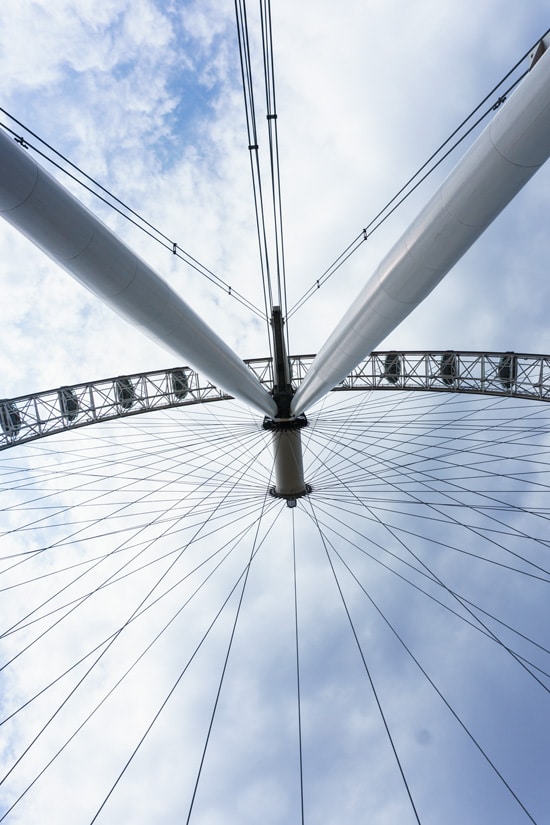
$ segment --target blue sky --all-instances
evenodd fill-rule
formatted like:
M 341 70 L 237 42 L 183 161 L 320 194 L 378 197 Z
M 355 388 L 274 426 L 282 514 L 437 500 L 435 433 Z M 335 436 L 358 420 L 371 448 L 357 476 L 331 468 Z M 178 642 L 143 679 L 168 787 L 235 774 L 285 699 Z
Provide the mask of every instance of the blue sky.
M 261 298 L 233 4 L 110 0 L 100 5 L 82 0 L 7 0 L 0 8 L 1 106 L 55 146 L 256 304 Z M 287 271 L 292 304 L 547 27 L 545 4 L 418 2 L 278 2 L 273 13 Z M 356 441 L 326 414 L 339 452 L 354 454 L 370 484 L 366 511 L 332 482 L 315 512 L 333 526 L 324 531 L 402 633 L 533 813 L 542 824 L 550 803 L 544 769 L 548 759 L 548 694 L 493 644 L 352 548 L 417 553 L 458 590 L 544 642 L 547 611 L 544 583 L 493 571 L 490 563 L 465 558 L 464 549 L 490 555 L 500 540 L 538 562 L 543 548 L 522 536 L 533 529 L 544 540 L 545 519 L 512 511 L 515 534 L 501 538 L 490 507 L 470 510 L 463 525 L 454 525 L 450 497 L 467 497 L 456 485 L 506 498 L 506 483 L 462 467 L 459 450 L 450 454 L 430 440 L 431 409 L 415 401 L 402 413 L 418 422 L 408 474 L 420 468 L 410 489 L 394 495 L 395 473 L 383 423 Z M 284 510 L 253 568 L 201 785 L 192 823 L 298 822 L 290 513 Z M 306 823 L 388 823 L 414 821 L 314 524 L 305 505 L 298 513 Z M 548 352 L 548 169 L 542 170 L 419 309 L 384 342 L 389 347 Z M 113 375 L 174 366 L 177 360 L 118 318 L 5 225 L 0 226 L 3 321 L 0 331 L 2 398 Z M 145 424 L 134 419 L 129 445 L 144 439 L 143 454 L 126 454 L 112 463 L 102 435 L 94 432 L 32 449 L 33 460 L 50 470 L 31 474 L 37 490 L 46 490 L 59 517 L 46 533 L 60 540 L 83 518 L 93 553 L 112 551 L 117 531 L 92 539 L 96 520 L 127 504 L 128 514 L 111 522 L 128 534 L 148 515 L 176 519 L 211 461 L 227 483 L 248 450 L 262 443 L 253 415 L 238 408 L 227 425 L 218 409 L 211 411 L 219 428 L 236 427 L 218 453 L 217 442 L 201 456 L 196 434 L 213 425 L 157 424 L 157 434 L 183 449 L 174 456 L 144 435 Z M 422 823 L 520 823 L 529 821 L 484 763 L 342 566 L 338 571 L 398 743 Z M 245 563 L 258 520 L 257 506 L 239 489 L 228 498 L 249 534 L 230 567 L 170 631 L 89 728 L 7 819 L 7 823 L 87 823 L 92 817 L 223 595 Z M 97 821 L 179 823 L 184 818 L 232 620 L 229 608 L 208 643 Z M 71 188 L 170 282 L 243 358 L 267 355 L 266 329 L 238 305 L 72 183 Z M 293 352 L 316 352 L 385 253 L 446 173 L 442 168 L 411 198 L 295 316 L 290 332 Z M 13 706 L 118 625 L 150 584 L 145 571 L 64 623 L 52 641 L 5 678 L 5 695 Z M 9 793 L 23 787 L 179 604 L 181 590 L 128 635 L 122 653 L 109 654 L 80 698 L 22 766 Z M 10 728 L 5 765 L 56 704 L 48 695 Z M 72 489 L 56 484 L 55 462 L 74 473 L 85 454 L 98 460 Z M 547 472 L 535 460 L 548 449 L 543 436 L 527 440 L 524 472 Z M 443 522 L 416 518 L 411 490 L 445 511 Z M 16 496 L 33 497 L 11 491 L 3 529 L 31 516 Z M 223 535 L 197 542 L 193 552 L 216 548 L 238 532 L 226 511 Z M 15 550 L 45 542 L 39 533 L 4 539 Z M 182 535 L 162 537 L 148 526 L 158 550 L 173 551 Z M 265 460 L 251 484 L 258 502 L 270 467 Z M 481 473 L 501 456 L 493 446 L 475 459 Z M 175 522 L 188 541 L 197 523 L 191 507 L 186 523 Z M 520 503 L 545 508 L 534 492 L 521 489 Z M 18 589 L 5 602 L 8 616 L 21 610 Z M 112 499 L 97 498 L 80 516 L 75 506 L 109 489 Z M 373 473 L 390 480 L 390 493 L 377 491 Z M 429 485 L 420 472 L 434 450 Z M 427 586 L 454 609 L 455 602 L 432 583 Z M 30 459 L 18 454 L 9 466 L 26 468 Z M 41 599 L 42 590 L 29 590 L 24 603 Z M 443 542 L 459 549 L 452 555 L 439 554 Z M 73 550 L 80 560 L 87 551 L 83 539 Z M 315 449 L 334 462 L 321 438 Z M 257 34 L 255 9 L 250 8 L 251 32 Z M 363 475 L 350 471 L 359 490 Z M 427 584 L 416 569 L 414 583 Z

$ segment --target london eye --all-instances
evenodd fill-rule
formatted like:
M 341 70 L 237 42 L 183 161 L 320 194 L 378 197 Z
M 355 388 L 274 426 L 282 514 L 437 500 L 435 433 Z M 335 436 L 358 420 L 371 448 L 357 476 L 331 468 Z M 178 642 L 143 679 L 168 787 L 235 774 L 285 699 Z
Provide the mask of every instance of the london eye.
M 512 199 L 545 158 L 532 160 L 485 180 L 485 162 L 473 169 L 480 188 L 468 209 L 493 216 L 513 201 L 484 235 L 471 219 L 440 225 L 435 282 L 360 292 L 372 271 L 388 285 L 382 260 L 399 236 L 408 251 L 434 215 L 422 211 L 470 145 L 475 160 L 486 123 L 521 122 L 502 129 L 527 153 L 546 141 L 547 102 L 531 117 L 537 137 L 526 139 L 524 92 L 547 64 L 544 15 L 520 11 L 513 27 L 490 13 L 468 32 L 457 11 L 418 7 L 413 48 L 410 11 L 397 28 L 387 9 L 303 10 L 237 3 L 223 10 L 146 3 L 99 15 L 73 6 L 60 21 L 38 6 L 36 22 L 2 11 L 7 30 L 42 47 L 43 75 L 15 64 L 3 114 L 4 178 L 23 186 L 43 164 L 74 194 L 60 194 L 49 174 L 30 183 L 19 227 L 84 283 L 96 257 L 102 270 L 92 289 L 133 321 L 123 321 L 8 226 L 0 229 L 5 258 L 4 382 L 0 404 L 2 487 L 2 822 L 35 822 L 544 822 L 548 805 L 548 528 L 550 356 L 546 338 L 545 169 Z M 136 316 L 124 252 L 108 247 L 111 230 L 72 228 L 72 206 L 58 222 L 60 242 L 52 241 L 51 212 L 78 197 L 164 277 L 161 296 L 143 275 Z M 456 134 L 457 152 L 425 168 L 420 165 L 491 88 L 471 135 Z M 194 307 L 178 327 L 169 312 L 180 312 L 172 293 Z M 473 42 L 486 45 L 478 66 L 465 68 Z M 409 317 L 411 310 L 471 245 L 466 256 Z M 417 166 L 426 183 L 398 192 Z M 61 142 L 58 116 L 63 99 L 71 113 Z M 12 102 L 28 87 L 29 120 Z M 386 269 L 394 273 L 408 255 L 397 248 Z M 382 127 L 374 113 L 392 110 Z

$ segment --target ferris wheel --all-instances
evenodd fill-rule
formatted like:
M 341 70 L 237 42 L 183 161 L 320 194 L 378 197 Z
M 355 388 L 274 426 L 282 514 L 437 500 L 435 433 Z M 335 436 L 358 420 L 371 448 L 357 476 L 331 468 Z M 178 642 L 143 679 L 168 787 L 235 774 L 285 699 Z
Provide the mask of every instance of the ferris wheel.
M 3 400 L 0 406 L 5 485 L 4 596 L 9 623 L 3 627 L 7 746 L 3 784 L 10 789 L 0 811 L 6 822 L 45 821 L 329 822 L 544 821 L 542 791 L 547 745 L 541 711 L 549 682 L 544 626 L 547 618 L 548 476 L 550 357 L 512 352 L 373 350 L 417 304 L 544 161 L 548 152 L 549 70 L 545 38 L 533 49 L 526 78 L 380 267 L 317 356 L 287 354 L 291 317 L 284 286 L 266 284 L 271 356 L 243 362 L 152 270 L 34 162 L 27 149 L 1 134 L 9 218 L 94 291 L 180 354 L 184 362 L 167 370 L 115 376 Z M 239 33 L 244 39 L 243 4 L 237 4 Z M 276 112 L 268 107 L 268 128 L 275 129 Z M 280 249 L 281 239 L 276 206 L 274 235 Z

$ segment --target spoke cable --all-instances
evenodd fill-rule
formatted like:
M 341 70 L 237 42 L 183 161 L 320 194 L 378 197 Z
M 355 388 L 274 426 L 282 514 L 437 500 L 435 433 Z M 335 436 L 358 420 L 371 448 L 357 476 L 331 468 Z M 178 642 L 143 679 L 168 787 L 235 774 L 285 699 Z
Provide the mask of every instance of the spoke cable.
M 24 124 L 0 106 L 0 112 L 23 129 L 49 151 L 64 163 L 57 162 L 53 157 L 25 138 L 5 123 L 0 121 L 0 127 L 13 136 L 16 142 L 26 149 L 30 149 L 83 188 L 134 226 L 219 288 L 261 319 L 265 318 L 264 313 L 237 290 L 187 252 L 178 244 L 116 196 L 65 156 L 54 148 Z M 78 173 L 74 174 L 62 164 L 66 164 L 71 168 Z
M 256 523 L 256 518 L 236 535 L 224 543 L 220 548 L 204 559 L 192 569 L 151 602 L 145 606 L 131 619 L 130 624 L 140 618 L 199 570 L 229 547 L 225 554 L 200 583 L 158 634 L 108 693 L 85 721 L 89 719 L 93 714 L 137 664 L 164 632 L 175 620 L 219 569 L 235 550 L 236 546 L 244 540 L 246 536 L 253 528 Z M 81 657 L 52 681 L 46 685 L 10 714 L 0 721 L 0 726 L 7 722 L 72 671 L 79 665 L 105 645 L 118 633 L 117 629 Z M 260 547 L 283 511 L 279 510 L 258 547 Z M 83 723 L 78 730 L 83 727 Z
M 490 628 L 466 605 L 457 598 L 456 594 L 452 594 L 451 589 L 442 582 L 413 551 L 411 547 L 407 545 L 398 537 L 393 529 L 385 522 L 380 519 L 365 502 L 360 499 L 354 491 L 350 489 L 345 481 L 338 477 L 333 469 L 326 464 L 327 470 L 343 485 L 348 488 L 350 493 L 367 512 L 371 512 L 374 519 L 384 529 L 392 535 L 394 539 L 424 567 L 443 588 L 459 601 L 463 609 L 469 613 L 473 619 L 480 623 L 495 641 L 511 655 L 526 672 L 530 674 L 535 681 L 548 692 L 548 688 L 510 648 L 506 646 Z M 334 451 L 333 441 L 331 441 L 330 447 L 326 446 L 325 449 L 330 453 Z M 468 525 L 462 525 L 468 528 Z M 507 550 L 504 546 L 502 549 Z
M 103 650 L 90 666 L 54 712 L 31 741 L 25 748 L 9 769 L 0 780 L 1 786 L 28 752 L 65 705 L 74 694 L 94 668 L 112 646 L 116 642 L 138 612 L 150 599 L 161 583 L 178 562 L 191 542 L 198 536 L 202 529 L 208 522 L 208 518 L 197 530 L 194 537 L 182 548 L 176 558 L 153 584 L 122 626 L 116 633 Z M 246 467 L 241 472 L 242 476 L 246 471 Z M 230 495 L 230 490 L 227 490 L 226 496 Z
M 397 631 L 348 565 L 335 547 L 331 543 L 331 548 L 364 594 L 402 646 L 406 652 L 419 669 L 438 695 L 474 745 L 533 824 L 537 824 L 527 809 L 502 774 L 460 717 L 423 667 Z
M 227 605 L 249 566 L 249 561 L 247 567 L 243 570 L 200 640 L 184 667 L 175 683 L 159 709 L 120 775 L 92 821 L 93 824 L 118 782 L 161 713 L 176 688 L 209 635 L 211 631 Z M 17 799 L 1 818 L 0 823 L 4 819 L 33 786 L 82 729 L 85 725 L 99 709 L 133 668 L 162 634 L 169 624 L 173 622 L 190 600 L 190 598 L 178 611 L 138 658 L 88 715 L 78 727 L 34 778 Z M 208 576 L 198 589 L 208 581 Z M 234 551 L 233 547 L 227 555 Z M 226 556 L 220 564 L 225 560 Z
M 419 815 L 398 753 L 377 691 L 354 624 L 330 555 L 325 537 L 317 521 L 315 510 L 313 503 L 309 502 L 308 510 L 320 538 L 327 557 L 334 580 L 336 585 L 360 656 L 389 742 L 417 823 L 421 825 Z
M 265 510 L 269 493 L 266 491 L 261 511 L 258 517 L 256 533 L 252 546 L 249 562 L 246 567 L 243 582 L 227 648 L 211 715 L 191 798 L 188 813 L 186 819 L 186 825 L 189 825 L 194 805 L 210 739 L 228 664 L 247 585 L 252 562 L 256 554 L 256 549 L 258 538 L 259 530 L 265 516 Z
M 288 318 L 292 317 L 317 291 L 351 256 L 407 199 L 438 167 L 484 120 L 488 116 L 502 105 L 519 82 L 525 77 L 529 70 L 525 71 L 507 87 L 504 92 L 500 92 L 497 100 L 489 106 L 457 140 L 441 155 L 443 151 L 489 100 L 498 92 L 500 88 L 528 57 L 541 40 L 549 33 L 550 28 L 536 41 L 472 111 L 384 206 L 346 248 L 296 302 L 288 312 Z

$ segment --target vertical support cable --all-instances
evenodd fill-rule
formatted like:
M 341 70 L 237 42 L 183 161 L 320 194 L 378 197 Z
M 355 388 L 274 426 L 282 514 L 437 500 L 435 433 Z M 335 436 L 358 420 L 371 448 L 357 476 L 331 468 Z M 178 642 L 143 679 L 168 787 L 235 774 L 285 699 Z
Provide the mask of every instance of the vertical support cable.
M 283 317 L 286 317 L 287 311 L 286 277 L 285 266 L 281 188 L 277 122 L 278 117 L 276 104 L 274 64 L 270 0 L 262 0 L 260 7 L 263 52 L 267 121 L 269 137 L 270 165 L 274 233 L 277 279 L 278 303 L 283 308 Z M 286 333 L 287 339 L 287 348 L 290 352 L 287 327 Z
M 241 72 L 250 160 L 258 242 L 265 308 L 269 332 L 269 320 L 274 301 L 273 300 L 266 227 L 259 159 L 259 148 L 256 119 L 248 26 L 245 0 L 235 0 L 235 7 L 239 53 L 240 57 Z

